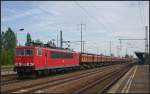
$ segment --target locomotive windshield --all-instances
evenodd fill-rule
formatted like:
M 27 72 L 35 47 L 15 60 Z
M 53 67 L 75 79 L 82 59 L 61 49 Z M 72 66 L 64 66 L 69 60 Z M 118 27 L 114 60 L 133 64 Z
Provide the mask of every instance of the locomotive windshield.
M 16 49 L 16 56 L 33 56 L 33 49 Z

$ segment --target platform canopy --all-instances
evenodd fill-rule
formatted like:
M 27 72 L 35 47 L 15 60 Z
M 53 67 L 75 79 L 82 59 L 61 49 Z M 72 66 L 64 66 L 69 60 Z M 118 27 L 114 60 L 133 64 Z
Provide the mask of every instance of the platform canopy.
M 135 53 L 139 60 L 139 63 L 144 64 L 145 54 L 145 52 L 135 52 Z

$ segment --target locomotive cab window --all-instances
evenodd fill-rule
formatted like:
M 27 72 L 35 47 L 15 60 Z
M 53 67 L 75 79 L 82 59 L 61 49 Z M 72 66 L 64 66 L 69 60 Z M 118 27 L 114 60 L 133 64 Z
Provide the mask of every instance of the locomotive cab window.
M 33 49 L 16 49 L 16 56 L 33 56 Z
M 40 56 L 42 55 L 42 50 L 43 49 L 39 48 L 37 50 L 37 55 Z
M 28 49 L 26 50 L 25 51 L 25 56 L 33 56 L 33 49 Z
M 24 53 L 24 49 L 16 49 L 16 56 L 24 56 L 25 54 Z

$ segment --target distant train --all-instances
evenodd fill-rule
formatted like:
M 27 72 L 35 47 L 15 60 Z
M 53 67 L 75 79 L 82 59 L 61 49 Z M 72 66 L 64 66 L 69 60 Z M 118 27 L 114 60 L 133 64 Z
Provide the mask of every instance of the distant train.
M 35 75 L 48 74 L 52 71 L 57 70 L 77 69 L 82 68 L 86 68 L 95 67 L 103 65 L 107 65 L 112 64 L 129 62 L 129 59 L 125 58 L 114 57 L 108 56 L 100 55 L 85 53 L 80 53 L 80 52 L 63 49 L 49 48 L 44 47 L 26 46 L 18 46 L 20 47 L 16 47 L 15 56 L 15 62 L 14 72 L 15 70 L 20 78 L 24 76 L 25 75 Z

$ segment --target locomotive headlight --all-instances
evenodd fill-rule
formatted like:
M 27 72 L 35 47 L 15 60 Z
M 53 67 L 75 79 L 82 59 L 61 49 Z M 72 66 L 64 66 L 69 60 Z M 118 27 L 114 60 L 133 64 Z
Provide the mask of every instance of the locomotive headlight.
M 21 66 L 21 63 L 18 63 L 18 66 Z
M 26 63 L 27 66 L 30 66 L 30 63 Z
M 21 66 L 22 64 L 18 62 L 19 63 L 15 63 L 15 66 Z

